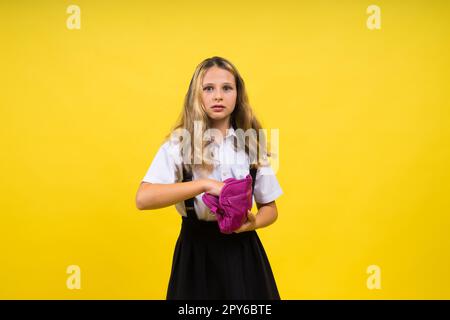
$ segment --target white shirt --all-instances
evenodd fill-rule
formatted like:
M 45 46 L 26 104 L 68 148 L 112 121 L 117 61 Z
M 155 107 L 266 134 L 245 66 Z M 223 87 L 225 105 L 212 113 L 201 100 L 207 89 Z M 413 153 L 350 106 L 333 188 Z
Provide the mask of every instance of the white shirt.
M 226 136 L 220 143 L 213 142 L 212 148 L 214 167 L 213 171 L 207 176 L 202 175 L 194 169 L 193 176 L 193 180 L 201 178 L 208 178 L 223 181 L 229 178 L 244 179 L 249 173 L 249 158 L 244 150 L 234 151 L 232 136 L 236 135 L 234 130 L 231 126 Z M 182 182 L 183 177 L 182 164 L 182 158 L 180 154 L 180 144 L 173 140 L 167 140 L 159 149 L 142 181 L 150 183 L 167 184 Z M 263 204 L 276 200 L 283 192 L 273 171 L 270 166 L 260 166 L 257 170 L 253 201 Z M 201 193 L 194 197 L 194 204 L 195 210 L 199 219 L 209 221 L 217 220 L 215 216 L 203 202 Z M 176 209 L 182 216 L 186 216 L 184 201 L 175 204 Z M 238 161 L 232 161 L 228 159 L 238 159 Z

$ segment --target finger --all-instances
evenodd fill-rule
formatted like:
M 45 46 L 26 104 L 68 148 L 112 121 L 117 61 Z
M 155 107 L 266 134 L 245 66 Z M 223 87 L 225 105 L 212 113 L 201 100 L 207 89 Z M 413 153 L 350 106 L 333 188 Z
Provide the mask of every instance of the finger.
M 248 227 L 249 223 L 247 222 L 245 222 L 245 223 L 240 226 L 242 227 L 239 227 L 238 231 L 241 232 L 246 231 Z

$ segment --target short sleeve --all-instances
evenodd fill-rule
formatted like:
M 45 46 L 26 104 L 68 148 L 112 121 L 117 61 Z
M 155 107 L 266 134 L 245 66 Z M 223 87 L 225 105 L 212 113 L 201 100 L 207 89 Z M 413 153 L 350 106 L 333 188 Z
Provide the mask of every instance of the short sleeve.
M 172 145 L 168 140 L 160 147 L 155 156 L 142 181 L 150 183 L 154 183 L 167 184 L 174 183 L 178 181 L 177 167 L 176 163 L 176 155 Z
M 254 194 L 255 201 L 262 204 L 271 202 L 275 200 L 284 193 L 283 192 L 280 186 L 275 174 L 272 169 L 270 165 L 268 166 L 260 166 L 257 171 L 256 178 Z

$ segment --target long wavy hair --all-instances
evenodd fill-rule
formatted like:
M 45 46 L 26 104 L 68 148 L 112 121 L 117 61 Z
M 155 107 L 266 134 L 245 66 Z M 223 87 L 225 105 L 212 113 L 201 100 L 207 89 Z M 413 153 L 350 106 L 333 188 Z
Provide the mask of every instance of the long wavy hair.
M 206 162 L 204 158 L 197 164 L 193 159 L 195 150 L 200 150 L 200 145 L 195 145 L 195 141 L 202 141 L 201 151 L 205 149 L 213 141 L 203 140 L 204 133 L 207 129 L 211 129 L 210 120 L 206 112 L 201 97 L 203 80 L 206 73 L 211 67 L 215 66 L 228 71 L 234 75 L 237 92 L 236 104 L 230 119 L 231 125 L 235 130 L 242 129 L 244 133 L 249 129 L 254 129 L 257 134 L 248 136 L 249 139 L 244 139 L 243 143 L 239 144 L 236 138 L 234 141 L 234 148 L 237 152 L 239 147 L 243 145 L 248 156 L 252 147 L 256 156 L 250 159 L 250 164 L 254 169 L 267 164 L 266 160 L 261 162 L 260 154 L 262 154 L 264 160 L 271 156 L 266 146 L 266 139 L 260 123 L 254 114 L 250 105 L 244 82 L 237 69 L 231 62 L 222 57 L 214 56 L 203 61 L 197 66 L 190 82 L 188 90 L 185 96 L 183 109 L 176 123 L 166 137 L 166 140 L 170 138 L 175 130 L 182 129 L 189 133 L 192 138 L 190 142 L 190 148 L 193 152 L 189 153 L 189 163 L 183 163 L 186 169 L 191 172 L 195 169 L 199 168 L 208 172 L 213 170 L 214 165 Z M 194 130 L 194 121 L 201 121 L 201 130 Z M 257 146 L 255 151 L 253 146 Z

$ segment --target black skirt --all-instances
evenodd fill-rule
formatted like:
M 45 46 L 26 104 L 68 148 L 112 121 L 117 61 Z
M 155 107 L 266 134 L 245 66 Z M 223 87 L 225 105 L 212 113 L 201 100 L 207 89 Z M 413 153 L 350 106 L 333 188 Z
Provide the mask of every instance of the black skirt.
M 207 222 L 190 217 L 182 217 L 182 224 L 180 233 L 175 247 L 170 278 L 167 293 L 167 300 L 184 299 L 234 299 L 241 300 L 248 299 L 279 300 L 280 298 L 272 271 L 265 251 L 256 231 L 227 234 L 222 234 L 216 221 Z

